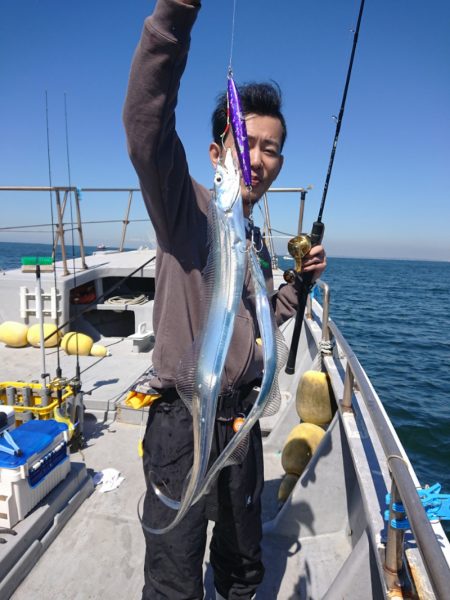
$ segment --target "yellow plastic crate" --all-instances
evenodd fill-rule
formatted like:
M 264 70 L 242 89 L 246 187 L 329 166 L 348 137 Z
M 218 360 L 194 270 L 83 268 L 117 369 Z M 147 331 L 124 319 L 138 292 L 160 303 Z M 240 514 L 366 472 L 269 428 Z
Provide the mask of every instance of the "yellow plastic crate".
M 6 389 L 10 387 L 15 388 L 15 401 L 12 406 L 16 415 L 27 412 L 31 412 L 36 419 L 44 420 L 51 419 L 68 423 L 70 433 L 72 433 L 73 425 L 67 415 L 64 415 L 67 401 L 74 396 L 74 389 L 69 385 L 61 385 L 60 381 L 51 382 L 45 387 L 48 389 L 49 403 L 45 406 L 42 405 L 42 398 L 40 394 L 42 387 L 40 383 L 17 381 L 9 381 L 5 382 L 0 382 L 0 404 L 7 405 L 7 398 Z M 24 394 L 23 390 L 27 388 L 31 390 L 29 401 L 29 405 L 24 405 Z M 62 397 L 60 402 L 57 397 L 57 390 L 62 389 Z M 20 425 L 21 421 L 20 416 L 16 421 L 16 425 Z

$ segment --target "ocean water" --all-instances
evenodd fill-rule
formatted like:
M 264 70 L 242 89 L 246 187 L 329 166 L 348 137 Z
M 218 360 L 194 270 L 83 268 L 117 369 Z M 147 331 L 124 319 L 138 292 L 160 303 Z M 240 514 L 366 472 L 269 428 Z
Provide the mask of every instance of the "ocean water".
M 444 493 L 450 493 L 450 263 L 437 262 L 335 258 L 331 258 L 323 278 L 331 288 L 331 316 L 352 347 L 370 378 L 382 401 L 410 458 L 422 485 L 440 482 Z M 51 255 L 51 246 L 40 244 L 0 243 L 0 271 L 19 266 L 21 256 L 47 256 Z M 450 533 L 450 522 L 443 523 L 446 531 Z M 96 248 L 88 247 L 88 253 Z
M 52 253 L 52 244 L 18 243 L 0 242 L 0 273 L 4 270 L 21 267 L 21 257 L 50 257 Z M 80 250 L 78 246 L 73 247 L 69 244 L 66 244 L 66 255 L 68 259 L 80 256 Z M 85 246 L 85 253 L 89 254 L 96 250 L 96 246 Z M 59 245 L 56 254 L 56 260 L 61 260 L 61 253 Z

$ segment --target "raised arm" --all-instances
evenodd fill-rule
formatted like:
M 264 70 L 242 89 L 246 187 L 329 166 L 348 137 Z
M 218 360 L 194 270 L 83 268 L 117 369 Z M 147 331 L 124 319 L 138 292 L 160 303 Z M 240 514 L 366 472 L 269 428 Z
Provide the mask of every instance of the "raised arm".
M 200 0 L 158 0 L 153 14 L 146 19 L 142 35 L 133 59 L 123 116 L 130 157 L 139 177 L 145 202 L 154 226 L 160 247 L 170 248 L 176 224 L 183 220 L 183 212 L 190 208 L 185 205 L 194 197 L 185 154 L 175 128 L 175 111 L 180 80 L 185 68 L 189 47 L 191 30 L 200 6 Z

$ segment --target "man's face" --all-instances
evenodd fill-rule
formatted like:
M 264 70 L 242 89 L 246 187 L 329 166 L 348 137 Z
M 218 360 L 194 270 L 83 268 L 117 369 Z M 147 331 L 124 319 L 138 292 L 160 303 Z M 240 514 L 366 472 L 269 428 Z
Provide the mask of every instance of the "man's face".
M 251 113 L 245 116 L 250 153 L 251 174 L 252 182 L 252 191 L 248 191 L 243 182 L 241 182 L 241 187 L 245 216 L 249 216 L 252 207 L 267 191 L 280 172 L 283 162 L 283 157 L 281 153 L 281 147 L 283 132 L 281 122 L 276 117 L 257 115 Z M 224 149 L 213 143 L 210 148 L 210 154 L 213 165 L 217 164 L 217 160 L 223 156 Z M 225 149 L 235 147 L 231 131 L 227 136 L 224 143 Z

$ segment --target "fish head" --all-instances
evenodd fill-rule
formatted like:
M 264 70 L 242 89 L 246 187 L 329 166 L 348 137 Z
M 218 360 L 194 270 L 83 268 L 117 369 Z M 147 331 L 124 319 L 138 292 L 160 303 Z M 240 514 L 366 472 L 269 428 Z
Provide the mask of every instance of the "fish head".
M 214 187 L 216 202 L 219 208 L 224 211 L 230 211 L 239 200 L 242 204 L 240 180 L 240 173 L 232 154 L 232 150 L 230 148 L 226 150 L 224 158 L 221 158 L 217 164 L 214 177 Z

